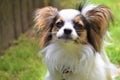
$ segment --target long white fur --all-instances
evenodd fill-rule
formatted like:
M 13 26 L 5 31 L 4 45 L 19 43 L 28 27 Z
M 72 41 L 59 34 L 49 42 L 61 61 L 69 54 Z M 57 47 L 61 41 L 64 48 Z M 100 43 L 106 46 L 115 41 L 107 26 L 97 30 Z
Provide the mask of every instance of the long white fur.
M 45 80 L 63 80 L 61 79 L 70 80 L 115 80 L 111 77 L 113 73 L 112 70 L 112 68 L 115 72 L 115 67 L 109 62 L 108 58 L 105 53 L 99 53 L 95 52 L 93 48 L 89 45 L 81 45 L 77 46 L 71 42 L 65 43 L 61 41 L 57 41 L 56 43 L 53 43 L 46 47 L 43 51 L 44 53 L 45 51 L 45 56 L 44 60 L 47 66 L 49 72 L 48 73 Z M 73 73 L 69 75 L 63 74 L 62 68 L 68 68 L 66 67 L 70 67 L 70 69 Z M 109 77 L 107 77 L 108 75 Z

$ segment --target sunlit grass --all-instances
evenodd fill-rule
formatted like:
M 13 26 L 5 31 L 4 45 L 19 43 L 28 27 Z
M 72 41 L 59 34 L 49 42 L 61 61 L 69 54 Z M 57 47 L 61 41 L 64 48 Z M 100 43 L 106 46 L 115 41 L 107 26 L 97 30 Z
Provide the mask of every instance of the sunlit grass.
M 11 46 L 8 50 L 5 51 L 5 55 L 4 56 L 0 56 L 0 80 L 43 80 L 43 77 L 46 71 L 45 67 L 43 65 L 42 61 L 40 57 L 38 57 L 38 53 L 39 49 L 38 42 L 37 40 L 33 40 L 26 38 L 28 37 L 23 36 L 22 35 L 16 43 L 15 41 L 15 45 L 17 43 L 17 45 L 16 45 Z

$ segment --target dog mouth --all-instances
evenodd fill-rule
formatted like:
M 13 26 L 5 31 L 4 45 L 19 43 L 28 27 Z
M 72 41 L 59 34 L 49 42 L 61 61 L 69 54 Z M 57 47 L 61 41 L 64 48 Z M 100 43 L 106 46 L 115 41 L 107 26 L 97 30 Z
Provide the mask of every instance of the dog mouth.
M 67 41 L 73 41 L 73 38 L 71 36 L 67 35 L 64 35 L 57 38 L 60 40 Z

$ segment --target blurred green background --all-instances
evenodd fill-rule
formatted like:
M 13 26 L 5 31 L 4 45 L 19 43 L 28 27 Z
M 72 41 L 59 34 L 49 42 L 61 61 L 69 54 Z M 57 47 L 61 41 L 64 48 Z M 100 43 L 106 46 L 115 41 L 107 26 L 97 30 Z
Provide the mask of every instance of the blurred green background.
M 0 80 L 44 80 L 45 72 L 46 74 L 46 69 L 44 65 L 44 63 L 42 63 L 42 57 L 37 55 L 40 49 L 39 46 L 39 40 L 38 38 L 28 37 L 29 34 L 22 34 L 19 38 L 18 40 L 14 40 L 10 48 L 4 51 L 4 55 L 0 56 Z M 93 4 L 103 4 L 110 7 L 111 8 L 114 15 L 114 23 L 109 29 L 109 31 L 111 35 L 110 45 L 106 47 L 106 51 L 108 55 L 109 56 L 111 61 L 118 66 L 120 65 L 120 26 L 119 28 L 120 24 L 120 0 L 88 0 Z M 56 4 L 59 4 L 60 9 L 63 8 L 73 8 L 78 0 L 56 0 L 60 2 Z M 47 5 L 49 1 L 49 0 L 45 0 L 46 2 Z M 119 76 L 116 80 L 120 80 Z M 54 5 L 56 3 L 55 1 Z

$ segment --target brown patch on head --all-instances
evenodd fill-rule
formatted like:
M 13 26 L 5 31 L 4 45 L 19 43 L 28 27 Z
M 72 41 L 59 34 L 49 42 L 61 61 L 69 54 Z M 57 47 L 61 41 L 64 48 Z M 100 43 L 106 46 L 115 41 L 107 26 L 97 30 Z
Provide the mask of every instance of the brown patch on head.
M 83 27 L 84 25 L 84 24 L 80 17 L 81 16 L 78 16 L 74 18 L 76 19 L 72 20 L 76 23 L 78 23 L 82 25 Z
M 61 17 L 60 17 L 56 20 L 55 24 L 59 22 L 63 22 L 65 20 Z
M 86 27 L 82 20 L 80 16 L 76 16 L 78 17 L 75 17 L 74 21 L 73 19 L 74 27 L 75 28 L 77 32 L 83 32 L 86 28 Z
M 85 30 L 84 32 L 78 33 L 80 34 L 78 39 L 75 40 L 75 43 L 80 44 L 87 44 L 88 43 L 87 36 L 87 31 Z
M 55 25 L 57 28 L 60 28 L 64 26 L 64 19 L 61 17 L 60 17 L 56 20 Z
M 55 31 L 55 33 L 64 25 L 64 21 L 63 18 L 58 16 L 55 22 L 54 26 L 52 30 L 53 34 Z
M 83 22 L 82 18 L 80 16 L 76 16 L 78 17 L 75 17 L 73 21 L 74 25 L 74 27 L 76 31 L 79 36 L 80 37 L 76 40 L 74 41 L 77 43 L 83 44 L 87 44 L 87 32 L 85 24 Z

